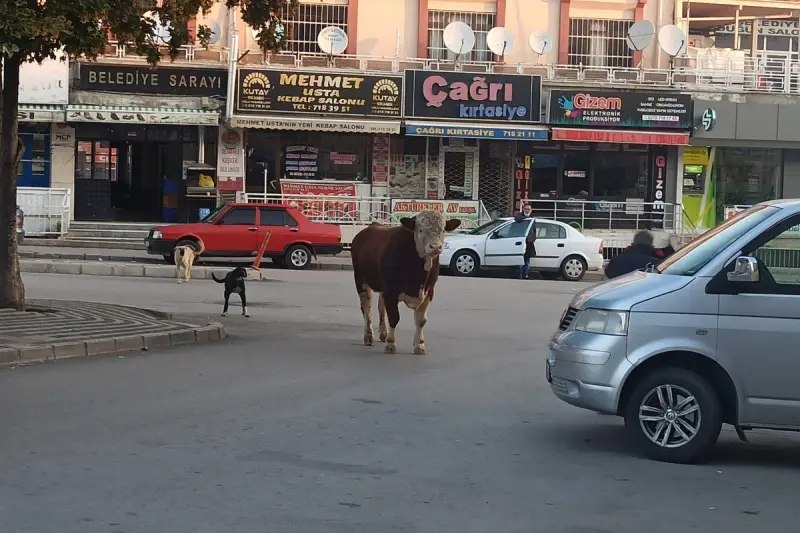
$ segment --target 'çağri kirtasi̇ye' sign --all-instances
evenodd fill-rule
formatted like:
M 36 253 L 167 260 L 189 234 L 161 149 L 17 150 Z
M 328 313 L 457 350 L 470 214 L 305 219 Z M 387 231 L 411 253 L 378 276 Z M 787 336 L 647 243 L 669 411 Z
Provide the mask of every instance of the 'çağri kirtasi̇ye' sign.
M 467 121 L 494 122 L 537 123 L 541 121 L 541 77 L 529 75 L 486 74 L 408 70 L 405 74 L 406 105 L 405 114 L 408 118 L 447 119 Z
M 323 114 L 345 116 L 354 115 L 393 118 L 399 118 L 401 114 L 402 77 L 332 73 L 323 73 L 269 70 L 239 69 L 236 99 L 236 111 L 243 114 L 294 113 L 319 115 Z

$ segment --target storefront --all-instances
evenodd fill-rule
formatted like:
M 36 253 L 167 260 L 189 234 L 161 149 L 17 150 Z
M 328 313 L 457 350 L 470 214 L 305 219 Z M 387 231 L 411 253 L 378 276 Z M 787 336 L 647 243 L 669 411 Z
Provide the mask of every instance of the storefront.
M 66 182 L 70 182 L 69 169 L 65 168 L 67 161 L 63 161 L 63 153 L 52 142 L 53 135 L 59 131 L 58 124 L 63 124 L 65 119 L 65 109 L 68 102 L 68 85 L 69 71 L 67 62 L 47 59 L 41 65 L 34 63 L 25 63 L 21 68 L 20 75 L 18 129 L 23 148 L 17 179 L 17 187 L 34 187 L 45 188 L 62 186 Z
M 548 130 L 541 123 L 541 77 L 531 75 L 489 74 L 437 71 L 408 70 L 405 74 L 405 136 L 393 139 L 391 148 L 389 194 L 394 199 L 410 200 L 417 199 L 458 201 L 461 209 L 485 209 L 485 216 L 504 216 L 510 214 L 515 200 L 513 187 L 516 140 L 547 142 Z
M 220 99 L 226 97 L 227 73 L 225 69 L 132 66 L 79 63 L 80 86 L 71 94 L 71 103 L 67 108 L 67 122 L 75 127 L 75 215 L 78 220 L 109 220 L 142 222 L 195 220 L 202 209 L 214 208 L 218 200 L 216 169 Z M 201 207 L 193 200 L 198 190 L 205 199 Z
M 518 164 L 530 170 L 527 193 L 541 210 L 561 210 L 558 219 L 573 218 L 582 229 L 667 229 L 672 227 L 680 217 L 679 209 L 675 205 L 678 146 L 689 144 L 692 121 L 690 96 L 672 92 L 644 92 L 597 90 L 571 90 L 551 89 L 549 97 L 549 119 L 552 141 L 546 144 L 529 144 L 518 152 Z
M 234 130 L 244 130 L 246 161 L 245 191 L 254 194 L 265 194 L 267 198 L 320 196 L 319 205 L 304 205 L 306 212 L 322 211 L 329 218 L 346 220 L 357 218 L 363 209 L 347 198 L 386 197 L 391 136 L 401 133 L 402 78 L 327 70 L 309 71 L 238 68 L 237 73 L 236 98 L 230 125 Z M 330 197 L 344 197 L 341 202 Z
M 680 192 L 684 209 L 691 224 L 701 230 L 709 229 L 744 207 L 771 199 L 800 197 L 800 110 L 797 105 L 770 102 L 758 103 L 757 97 L 749 96 L 747 103 L 733 102 L 725 100 L 694 100 L 695 131 L 690 147 L 685 147 L 680 154 L 681 170 Z

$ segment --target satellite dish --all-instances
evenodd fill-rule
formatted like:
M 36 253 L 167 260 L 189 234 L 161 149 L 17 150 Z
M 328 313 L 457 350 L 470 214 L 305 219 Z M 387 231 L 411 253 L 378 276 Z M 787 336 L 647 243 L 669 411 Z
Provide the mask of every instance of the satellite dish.
M 538 55 L 543 55 L 552 51 L 553 45 L 553 39 L 548 33 L 541 31 L 535 31 L 530 34 L 528 41 L 530 48 Z
M 342 28 L 335 26 L 327 26 L 320 31 L 317 40 L 319 48 L 325 53 L 331 55 L 338 55 L 344 52 L 348 45 L 348 37 L 346 33 Z
M 220 24 L 216 21 L 212 20 L 206 22 L 211 32 L 208 45 L 213 45 L 217 44 L 220 40 L 222 36 L 222 30 Z
M 160 21 L 158 13 L 154 11 L 149 11 L 144 14 L 142 18 L 150 23 L 154 26 L 152 38 L 156 44 L 164 44 L 169 43 L 171 36 L 171 28 L 169 24 L 163 25 Z
M 514 35 L 507 29 L 503 27 L 494 27 L 487 33 L 487 44 L 489 49 L 495 54 L 502 57 L 507 53 L 513 51 L 515 43 Z
M 674 57 L 685 54 L 687 47 L 687 41 L 686 36 L 682 30 L 676 25 L 666 25 L 661 28 L 658 35 L 659 45 L 664 52 L 670 56 Z
M 459 21 L 454 21 L 446 26 L 443 33 L 443 40 L 446 47 L 453 53 L 457 55 L 469 54 L 473 49 L 475 45 L 475 35 L 471 28 L 463 22 Z
M 646 20 L 642 20 L 635 23 L 629 28 L 626 39 L 626 43 L 629 49 L 633 51 L 641 51 L 648 47 L 652 42 L 655 36 L 655 27 L 652 22 Z

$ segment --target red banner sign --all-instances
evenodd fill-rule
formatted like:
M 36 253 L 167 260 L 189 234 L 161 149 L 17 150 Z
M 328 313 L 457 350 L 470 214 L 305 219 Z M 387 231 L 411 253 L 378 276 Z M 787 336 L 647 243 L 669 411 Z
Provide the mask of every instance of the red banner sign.
M 667 145 L 689 145 L 689 133 L 670 133 L 662 132 L 630 131 L 591 129 L 578 129 L 552 128 L 552 140 L 617 143 Z
M 314 219 L 339 220 L 351 220 L 357 217 L 358 213 L 357 202 L 346 199 L 356 197 L 356 184 L 348 183 L 341 184 L 322 182 L 309 182 L 287 181 L 281 180 L 281 190 L 285 202 L 296 203 L 298 208 L 308 217 Z

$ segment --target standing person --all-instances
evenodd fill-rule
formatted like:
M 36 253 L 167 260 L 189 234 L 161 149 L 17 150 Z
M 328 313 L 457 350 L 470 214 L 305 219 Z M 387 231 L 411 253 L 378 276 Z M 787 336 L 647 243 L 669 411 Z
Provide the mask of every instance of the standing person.
M 621 276 L 634 271 L 643 269 L 649 264 L 655 264 L 660 263 L 661 259 L 653 245 L 654 240 L 652 234 L 648 230 L 643 230 L 636 233 L 634 236 L 632 245 L 621 254 L 613 258 L 605 268 L 605 274 L 606 278 L 610 279 Z
M 535 247 L 536 225 L 534 220 L 526 236 L 525 245 L 525 251 L 523 257 L 523 264 L 517 270 L 518 279 L 529 279 L 530 265 L 530 259 L 535 256 Z M 527 203 L 523 207 L 522 212 L 515 213 L 515 221 L 520 222 L 529 219 L 533 219 L 532 210 L 532 206 Z

